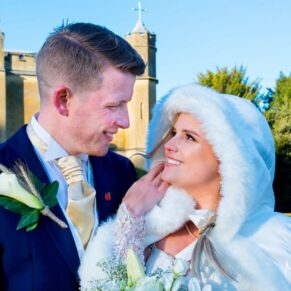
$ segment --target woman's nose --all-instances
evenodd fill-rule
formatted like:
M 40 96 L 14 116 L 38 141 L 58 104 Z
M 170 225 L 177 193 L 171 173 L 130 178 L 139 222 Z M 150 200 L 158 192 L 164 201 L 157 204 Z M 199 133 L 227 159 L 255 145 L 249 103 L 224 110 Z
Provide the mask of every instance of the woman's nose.
M 164 146 L 166 151 L 170 151 L 174 152 L 172 151 L 176 152 L 178 149 L 176 142 L 174 137 L 171 138 L 171 139 L 166 142 Z

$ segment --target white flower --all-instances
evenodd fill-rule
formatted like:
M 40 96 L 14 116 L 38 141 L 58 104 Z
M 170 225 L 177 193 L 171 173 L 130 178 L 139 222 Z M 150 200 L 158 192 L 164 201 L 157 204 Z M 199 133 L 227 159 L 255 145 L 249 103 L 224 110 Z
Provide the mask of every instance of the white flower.
M 129 286 L 134 286 L 137 282 L 140 279 L 146 276 L 145 275 L 145 274 L 142 266 L 137 256 L 133 250 L 132 249 L 128 249 L 127 256 L 127 261 L 126 265 L 127 269 L 128 283 Z
M 170 291 L 174 280 L 174 274 L 172 273 L 166 273 L 162 278 L 164 287 L 165 289 L 165 291 Z
M 0 174 L 0 195 L 12 198 L 32 208 L 38 209 L 42 209 L 45 207 L 42 203 L 37 197 L 30 193 L 20 186 L 20 184 L 18 183 L 16 175 L 11 173 L 4 173 L 4 172 Z
M 175 279 L 174 283 L 171 289 L 171 291 L 177 291 L 182 287 L 183 283 L 184 282 L 180 279 L 182 278 L 178 278 L 176 279 Z
M 143 277 L 145 278 L 141 278 L 138 282 L 135 289 L 133 290 L 138 291 L 162 291 L 163 289 L 162 283 L 155 277 Z
M 202 291 L 212 291 L 212 286 L 209 284 L 205 285 L 202 289 Z
M 174 264 L 173 270 L 175 277 L 180 277 L 186 275 L 186 274 L 188 271 L 190 266 L 188 261 L 187 263 L 187 261 L 180 258 L 177 258 Z
M 201 291 L 200 285 L 197 279 L 193 277 L 189 279 L 188 284 L 188 291 Z

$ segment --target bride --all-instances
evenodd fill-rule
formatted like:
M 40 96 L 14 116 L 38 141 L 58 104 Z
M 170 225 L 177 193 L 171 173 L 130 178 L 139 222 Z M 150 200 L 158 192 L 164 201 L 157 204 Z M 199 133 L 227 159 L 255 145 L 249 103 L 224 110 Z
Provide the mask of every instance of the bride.
M 288 272 L 291 261 L 291 220 L 286 216 L 274 212 L 274 196 L 272 187 L 275 165 L 275 154 L 273 137 L 264 117 L 250 101 L 234 96 L 219 94 L 210 89 L 193 85 L 188 85 L 173 90 L 156 104 L 152 120 L 149 127 L 148 150 L 152 154 L 148 166 L 154 169 L 142 179 L 150 180 L 161 188 L 159 194 L 139 197 L 137 192 L 129 190 L 118 211 L 116 218 L 107 222 L 100 227 L 96 236 L 89 245 L 83 258 L 79 272 L 82 288 L 89 287 L 90 281 L 104 278 L 106 274 L 95 265 L 97 261 L 112 258 L 125 258 L 128 248 L 132 247 L 145 263 L 146 273 L 151 274 L 159 268 L 166 270 L 174 264 L 175 259 L 180 258 L 191 262 L 187 277 L 193 276 L 198 280 L 201 289 L 206 286 L 213 290 L 291 290 L 291 276 Z

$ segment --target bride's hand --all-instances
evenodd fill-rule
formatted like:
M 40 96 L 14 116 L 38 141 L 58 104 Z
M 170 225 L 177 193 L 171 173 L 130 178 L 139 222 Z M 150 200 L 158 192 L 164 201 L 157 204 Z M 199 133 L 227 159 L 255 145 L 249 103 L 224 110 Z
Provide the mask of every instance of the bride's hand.
M 142 216 L 161 200 L 169 186 L 169 184 L 161 179 L 161 174 L 164 168 L 164 164 L 160 164 L 155 167 L 139 180 L 133 184 L 127 192 L 123 200 L 127 207 L 130 212 L 135 216 Z

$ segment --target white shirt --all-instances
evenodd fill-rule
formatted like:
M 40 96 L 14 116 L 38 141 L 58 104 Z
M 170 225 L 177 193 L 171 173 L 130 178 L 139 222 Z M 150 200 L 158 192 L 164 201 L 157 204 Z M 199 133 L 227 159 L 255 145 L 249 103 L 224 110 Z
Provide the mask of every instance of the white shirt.
M 56 165 L 55 160 L 62 157 L 70 155 L 50 136 L 50 135 L 37 121 L 37 113 L 31 118 L 30 124 L 35 132 L 43 142 L 47 144 L 48 148 L 46 153 L 40 152 L 37 148 L 33 146 L 35 151 L 49 178 L 50 182 L 55 181 L 55 180 L 59 182 L 59 187 L 57 195 L 57 198 L 61 208 L 67 221 L 76 245 L 80 259 L 82 258 L 84 252 L 84 248 L 80 237 L 76 228 L 72 223 L 70 219 L 66 213 L 66 209 L 68 201 L 67 192 L 67 184 L 58 166 Z M 81 160 L 85 179 L 93 188 L 94 184 L 93 177 L 89 163 L 88 154 L 81 154 L 78 156 Z M 95 218 L 95 223 L 90 240 L 95 232 L 97 228 L 99 223 L 98 218 L 97 207 L 95 210 L 96 215 Z

